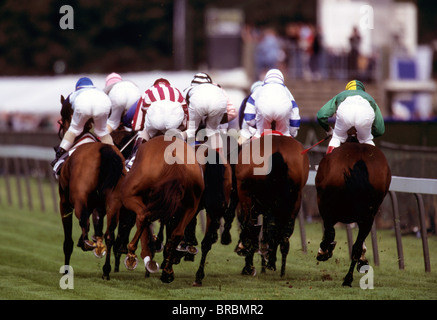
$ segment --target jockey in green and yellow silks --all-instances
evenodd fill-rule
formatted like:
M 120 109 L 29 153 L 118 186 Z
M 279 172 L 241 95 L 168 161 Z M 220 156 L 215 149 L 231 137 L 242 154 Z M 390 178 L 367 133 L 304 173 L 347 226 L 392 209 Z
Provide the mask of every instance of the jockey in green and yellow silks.
M 327 154 L 340 145 L 345 142 L 348 136 L 347 132 L 351 127 L 355 127 L 357 131 L 357 138 L 360 143 L 364 143 L 374 145 L 373 138 L 383 135 L 385 131 L 384 119 L 378 106 L 372 96 L 365 92 L 365 88 L 362 82 L 355 80 L 351 80 L 346 86 L 345 91 L 340 93 L 330 100 L 321 108 L 317 114 L 317 121 L 328 134 L 332 134 L 332 138 L 328 146 Z M 330 128 L 328 118 L 333 116 L 336 113 L 336 120 L 334 129 Z

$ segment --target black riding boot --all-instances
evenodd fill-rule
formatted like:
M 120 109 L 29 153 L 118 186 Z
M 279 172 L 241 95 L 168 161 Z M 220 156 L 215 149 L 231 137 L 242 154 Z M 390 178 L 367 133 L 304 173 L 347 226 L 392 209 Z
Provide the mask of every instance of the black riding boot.
M 129 171 L 131 168 L 135 159 L 136 154 L 140 145 L 144 142 L 144 139 L 142 138 L 137 138 L 131 152 L 131 154 L 125 162 L 126 169 Z
M 65 154 L 66 150 L 60 147 L 59 147 L 56 152 L 55 158 L 51 163 L 51 165 L 53 168 L 63 154 Z

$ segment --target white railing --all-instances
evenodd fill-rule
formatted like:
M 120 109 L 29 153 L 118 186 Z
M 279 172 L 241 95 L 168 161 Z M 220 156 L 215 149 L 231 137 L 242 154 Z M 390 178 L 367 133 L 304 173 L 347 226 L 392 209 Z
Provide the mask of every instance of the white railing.
M 437 179 L 412 178 L 406 177 L 392 176 L 391 184 L 389 188 L 389 193 L 392 201 L 393 219 L 397 245 L 399 262 L 399 268 L 404 270 L 404 258 L 401 237 L 400 222 L 396 192 L 411 193 L 415 195 L 418 205 L 419 212 L 420 230 L 422 241 L 425 269 L 426 272 L 430 272 L 430 260 L 425 215 L 422 194 L 426 194 L 437 195 Z M 311 186 L 315 186 L 315 179 L 317 172 L 314 170 L 310 170 L 307 185 Z M 375 228 L 372 228 L 372 243 L 376 241 Z M 378 256 L 377 248 L 374 244 L 374 257 L 379 257 Z M 351 239 L 350 231 L 348 228 L 348 239 Z M 379 265 L 379 259 L 376 258 L 376 264 Z M 349 246 L 351 249 L 352 241 L 349 241 Z

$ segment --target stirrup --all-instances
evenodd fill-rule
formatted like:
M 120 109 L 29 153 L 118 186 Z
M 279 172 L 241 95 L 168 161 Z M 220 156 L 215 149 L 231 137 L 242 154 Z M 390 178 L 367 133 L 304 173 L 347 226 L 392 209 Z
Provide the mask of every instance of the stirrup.
M 127 171 L 129 171 L 131 168 L 135 160 L 135 156 L 134 156 L 131 158 L 126 160 L 125 165 Z

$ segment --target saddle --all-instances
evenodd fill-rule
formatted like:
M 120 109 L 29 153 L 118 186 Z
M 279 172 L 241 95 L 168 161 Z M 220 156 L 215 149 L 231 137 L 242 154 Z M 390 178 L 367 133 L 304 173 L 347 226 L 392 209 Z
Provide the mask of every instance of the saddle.
M 100 142 L 100 140 L 90 132 L 88 132 L 77 138 L 75 142 L 70 150 L 62 155 L 53 167 L 54 177 L 59 180 L 59 176 L 62 165 L 65 161 L 79 146 L 84 144 L 87 143 L 96 142 Z

